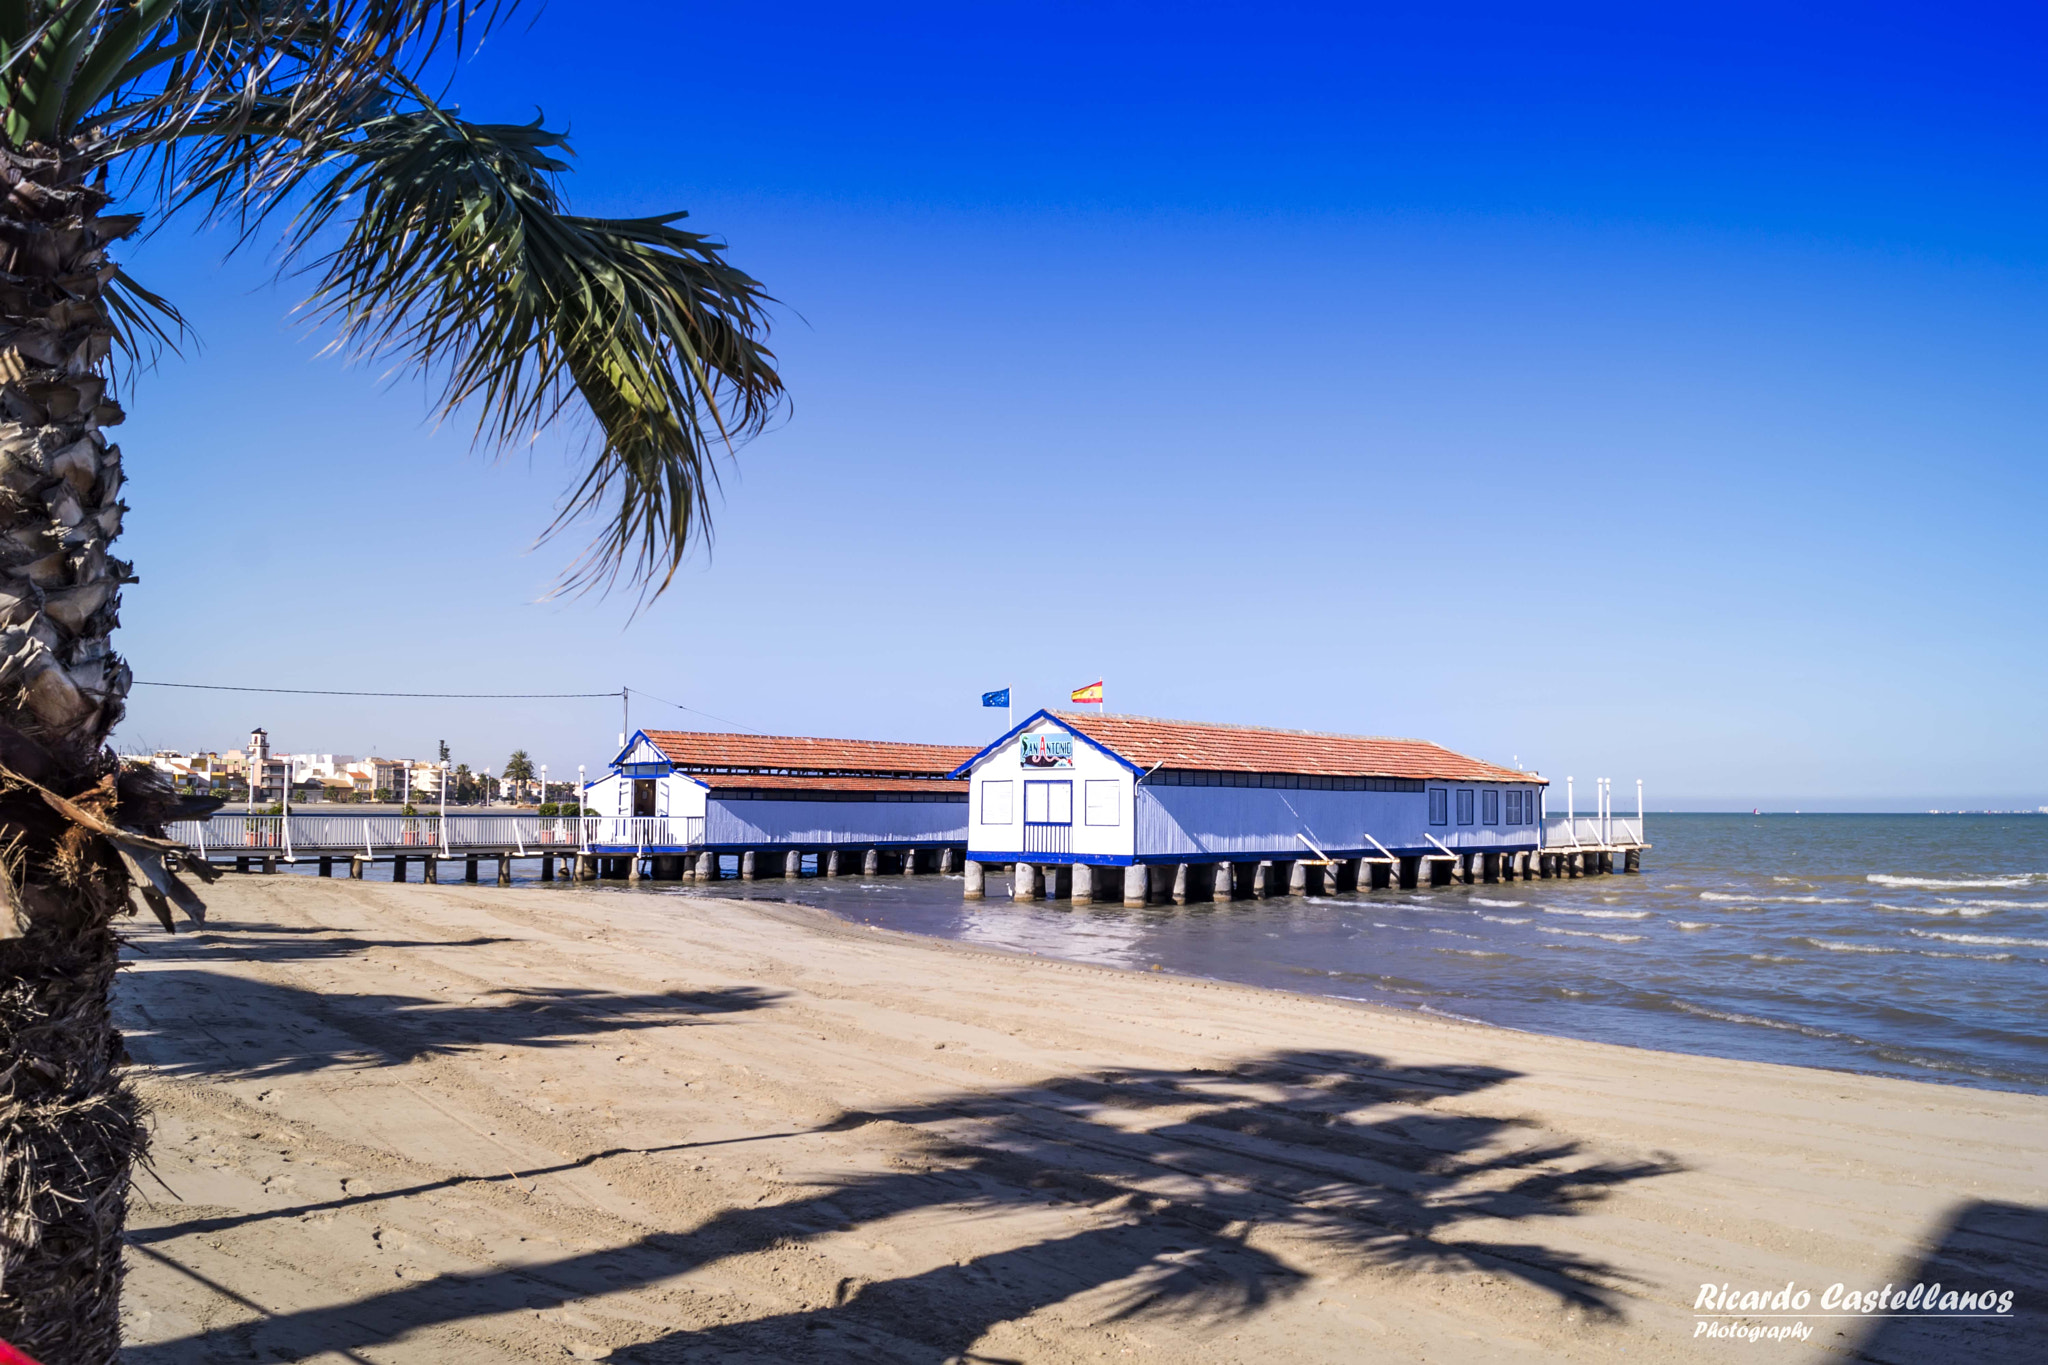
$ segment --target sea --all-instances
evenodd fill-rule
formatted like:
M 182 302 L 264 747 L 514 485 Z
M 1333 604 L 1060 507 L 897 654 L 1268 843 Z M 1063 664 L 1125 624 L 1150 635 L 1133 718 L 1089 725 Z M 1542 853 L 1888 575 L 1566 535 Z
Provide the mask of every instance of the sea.
M 1650 815 L 1641 874 L 1128 909 L 1116 904 L 1012 903 L 1005 878 L 990 877 L 987 900 L 964 902 L 959 877 L 804 879 L 704 886 L 646 883 L 621 894 L 717 895 L 801 902 L 860 923 L 1064 959 L 1314 993 L 1548 1034 L 1693 1053 L 2048 1094 L 2048 815 Z

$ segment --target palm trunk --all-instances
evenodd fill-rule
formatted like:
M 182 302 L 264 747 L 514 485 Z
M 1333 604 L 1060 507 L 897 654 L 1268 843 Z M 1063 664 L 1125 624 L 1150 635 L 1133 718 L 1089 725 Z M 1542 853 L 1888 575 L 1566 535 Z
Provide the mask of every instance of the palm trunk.
M 121 419 L 102 374 L 113 330 L 102 289 L 109 276 L 104 244 L 134 228 L 135 220 L 98 217 L 108 198 L 48 149 L 0 150 L 0 764 L 110 820 L 123 797 L 105 739 L 122 713 L 131 675 L 109 646 L 126 565 L 108 554 L 120 528 L 120 453 L 100 432 Z M 109 1365 L 117 1358 L 122 1237 L 132 1164 L 147 1144 L 137 1099 L 118 1072 L 123 1050 L 108 1007 L 119 947 L 113 918 L 129 911 L 126 876 L 112 851 L 25 787 L 0 774 L 0 892 L 13 893 L 0 901 L 0 1336 L 52 1365 Z M 143 792 L 133 790 L 122 823 L 148 822 Z

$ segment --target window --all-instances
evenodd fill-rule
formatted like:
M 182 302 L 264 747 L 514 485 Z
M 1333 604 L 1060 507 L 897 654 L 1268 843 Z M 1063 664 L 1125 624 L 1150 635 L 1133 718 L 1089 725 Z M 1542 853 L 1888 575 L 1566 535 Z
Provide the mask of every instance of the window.
M 1523 800 L 1523 793 L 1517 790 L 1510 790 L 1506 795 L 1506 825 L 1516 826 L 1524 823 L 1522 812 Z
M 988 825 L 1010 825 L 1014 822 L 1013 791 L 1014 783 L 1009 780 L 992 780 L 981 783 L 981 823 Z
M 1120 782 L 1114 779 L 1104 780 L 1089 780 L 1084 783 L 1085 805 L 1085 824 L 1092 826 L 1116 826 L 1120 824 Z
M 1072 781 L 1028 781 L 1024 782 L 1025 794 L 1025 824 L 1051 824 L 1072 825 Z
M 1447 793 L 1444 789 L 1432 788 L 1428 790 L 1429 822 L 1432 826 L 1443 826 L 1447 824 Z
M 1500 792 L 1493 789 L 1487 789 L 1482 794 L 1482 823 L 1489 826 L 1499 825 L 1500 821 Z
M 1474 824 L 1474 794 L 1472 789 L 1459 789 L 1456 793 L 1457 825 L 1468 826 Z

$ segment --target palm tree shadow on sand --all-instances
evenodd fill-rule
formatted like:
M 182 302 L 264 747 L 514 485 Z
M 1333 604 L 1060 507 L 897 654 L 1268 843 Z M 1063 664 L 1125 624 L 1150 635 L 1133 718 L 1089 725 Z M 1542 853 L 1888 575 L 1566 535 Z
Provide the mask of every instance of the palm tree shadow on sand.
M 1895 1282 L 1893 1289 L 1909 1291 L 1916 1282 L 1959 1294 L 2012 1294 L 2010 1314 L 1974 1314 L 1967 1310 L 1875 1317 L 1850 1349 L 1851 1358 L 1891 1365 L 1915 1365 L 1926 1361 L 2037 1362 L 2048 1357 L 2048 1209 L 2001 1202 L 1971 1201 L 1954 1207 L 1938 1234 L 1929 1240 L 1916 1267 Z M 1845 1329 L 1837 1334 L 1845 1339 L 1858 1334 Z M 1856 1283 L 1851 1289 L 1876 1288 Z
M 837 1118 L 816 1135 L 890 1123 L 910 1130 L 910 1155 L 893 1170 L 817 1183 L 790 1202 L 721 1211 L 695 1228 L 542 1264 L 440 1277 L 346 1304 L 277 1315 L 262 1322 L 127 1350 L 128 1365 L 178 1365 L 243 1353 L 267 1355 L 370 1348 L 440 1324 L 573 1302 L 585 1317 L 605 1314 L 604 1297 L 752 1253 L 811 1244 L 854 1270 L 814 1309 L 678 1331 L 614 1350 L 610 1359 L 656 1363 L 708 1360 L 966 1361 L 991 1327 L 1086 1294 L 1096 1320 L 1142 1318 L 1198 1328 L 1244 1318 L 1306 1286 L 1312 1276 L 1272 1247 L 1313 1245 L 1323 1267 L 1474 1271 L 1518 1281 L 1595 1319 L 1616 1320 L 1627 1272 L 1543 1243 L 1529 1225 L 1578 1213 L 1624 1184 L 1681 1169 L 1672 1159 L 1604 1160 L 1575 1141 L 1513 1119 L 1433 1106 L 1497 1086 L 1517 1073 L 1481 1067 L 1408 1068 L 1357 1052 L 1293 1051 L 1256 1057 L 1228 1070 L 1111 1070 Z M 1049 1236 L 908 1275 L 870 1278 L 831 1237 L 922 1212 L 1020 1216 L 1019 1225 L 1040 1227 L 1063 1206 L 1083 1220 Z M 168 1249 L 181 1232 L 170 1226 L 150 1239 Z

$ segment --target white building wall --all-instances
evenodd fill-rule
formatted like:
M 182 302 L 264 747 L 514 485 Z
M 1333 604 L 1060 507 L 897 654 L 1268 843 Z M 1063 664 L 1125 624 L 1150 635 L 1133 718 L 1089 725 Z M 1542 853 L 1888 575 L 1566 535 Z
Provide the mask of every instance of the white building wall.
M 705 843 L 715 846 L 752 846 L 786 844 L 850 846 L 941 842 L 958 843 L 966 837 L 967 802 L 961 801 L 818 801 L 767 799 L 722 799 L 712 793 L 705 808 Z
M 1046 862 L 1096 860 L 1130 862 L 1135 838 L 1134 775 L 1128 768 L 1051 718 L 1041 718 L 1026 731 L 982 758 L 971 772 L 970 822 L 967 831 L 968 857 L 977 861 L 1006 862 L 1023 857 Z M 1025 851 L 1026 782 L 1071 783 L 1070 851 L 1065 857 Z M 1027 766 L 1023 758 L 1023 735 L 1054 735 L 1072 738 L 1072 767 Z

